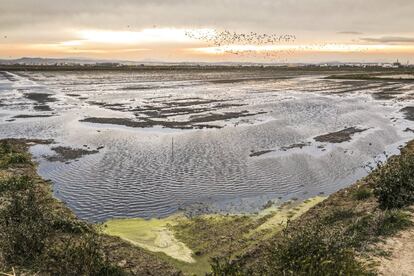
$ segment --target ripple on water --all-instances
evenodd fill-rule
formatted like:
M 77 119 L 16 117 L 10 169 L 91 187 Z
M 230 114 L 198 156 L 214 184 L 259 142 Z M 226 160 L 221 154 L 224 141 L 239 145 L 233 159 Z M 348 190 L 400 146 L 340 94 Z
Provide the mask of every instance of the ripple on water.
M 86 144 L 92 149 L 104 146 L 98 153 L 85 156 L 69 163 L 47 161 L 40 158 L 48 149 L 34 149 L 34 154 L 40 159 L 39 172 L 43 177 L 54 180 L 54 193 L 83 218 L 97 221 L 115 217 L 144 217 L 165 216 L 187 206 L 208 206 L 217 211 L 256 211 L 268 200 L 276 198 L 288 199 L 294 197 L 302 198 L 338 190 L 367 173 L 361 167 L 389 146 L 403 142 L 410 135 L 401 131 L 410 124 L 402 121 L 393 122 L 389 120 L 402 107 L 397 104 L 374 101 L 370 95 L 386 88 L 367 83 L 360 84 L 330 81 L 313 76 L 285 79 L 277 79 L 255 80 L 262 72 L 248 72 L 217 73 L 159 72 L 126 73 L 26 72 L 24 76 L 14 76 L 12 81 L 0 76 L 0 102 L 23 103 L 18 109 L 4 107 L 0 123 L 0 137 L 26 137 L 54 139 L 59 144 L 81 148 Z M 241 118 L 220 123 L 228 126 L 221 129 L 180 131 L 145 130 L 105 125 L 89 125 L 78 121 L 88 116 L 102 117 L 135 118 L 137 107 L 154 106 L 200 98 L 206 100 L 219 100 L 224 104 L 214 112 L 239 111 L 266 112 L 252 118 Z M 11 122 L 4 121 L 11 116 L 35 111 L 34 106 L 22 93 L 16 93 L 17 89 L 26 89 L 32 92 L 48 91 L 57 100 L 48 104 L 56 112 L 56 117 L 21 119 Z M 332 145 L 317 142 L 312 138 L 353 126 L 370 128 L 366 132 L 354 135 L 351 141 Z M 280 148 L 303 142 L 309 143 L 308 147 L 280 152 Z M 271 149 L 271 154 L 253 157 L 249 153 Z M 190 115 L 170 116 L 168 120 L 186 120 Z M 221 80 L 246 78 L 250 80 L 230 83 Z M 121 103 L 127 108 L 111 110 L 111 105 Z M 107 106 L 89 104 L 85 101 L 109 103 Z M 229 99 L 233 105 L 225 107 Z M 205 104 L 204 109 L 214 105 Z M 68 96 L 70 93 L 83 96 Z M 200 114 L 209 114 L 203 109 Z

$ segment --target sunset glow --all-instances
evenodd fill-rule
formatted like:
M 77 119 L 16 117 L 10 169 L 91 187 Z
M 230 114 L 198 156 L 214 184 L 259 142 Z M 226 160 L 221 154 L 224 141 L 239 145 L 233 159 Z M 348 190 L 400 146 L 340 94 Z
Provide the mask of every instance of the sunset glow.
M 353 5 L 344 5 L 341 10 L 331 3 L 301 4 L 302 9 L 298 10 L 293 5 L 276 2 L 266 5 L 255 4 L 243 1 L 236 7 L 226 3 L 213 1 L 207 6 L 206 2 L 196 1 L 189 6 L 178 2 L 166 2 L 162 4 L 143 1 L 126 1 L 125 5 L 115 4 L 110 1 L 99 2 L 96 9 L 92 10 L 77 1 L 63 13 L 52 0 L 48 5 L 30 1 L 27 2 L 34 5 L 15 5 L 13 1 L 6 0 L 0 26 L 0 58 L 10 59 L 25 56 L 52 57 L 78 57 L 108 59 L 143 60 L 152 60 L 172 62 L 188 61 L 281 62 L 360 61 L 391 62 L 397 59 L 414 60 L 414 34 L 411 28 L 400 26 L 409 26 L 410 18 L 406 12 L 387 2 L 373 6 L 364 2 L 357 2 Z M 388 10 L 387 14 L 373 17 L 374 12 L 364 12 L 368 6 L 375 9 Z M 318 6 L 326 10 L 328 14 L 336 14 L 332 17 L 320 17 Z M 23 20 L 20 14 L 28 14 L 27 21 Z M 261 21 L 266 14 L 267 22 Z M 360 22 L 358 26 L 354 26 L 354 22 Z M 317 16 L 321 20 L 314 20 Z

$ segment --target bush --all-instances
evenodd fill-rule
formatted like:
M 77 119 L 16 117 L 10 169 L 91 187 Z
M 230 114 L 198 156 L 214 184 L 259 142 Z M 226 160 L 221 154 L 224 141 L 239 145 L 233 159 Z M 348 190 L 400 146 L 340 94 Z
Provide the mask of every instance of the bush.
M 31 265 L 41 253 L 44 247 L 45 241 L 50 231 L 50 227 L 44 216 L 47 212 L 42 202 L 42 198 L 37 197 L 34 187 L 28 179 L 24 178 L 12 178 L 10 181 L 2 182 L 3 193 L 8 186 L 8 196 L 2 198 L 3 203 L 0 209 L 0 254 L 5 261 L 10 264 L 23 265 Z M 15 183 L 16 186 L 10 185 Z
M 378 182 L 374 188 L 374 194 L 378 197 L 378 201 L 381 209 L 387 209 L 400 208 L 414 204 L 414 154 L 406 154 L 399 157 L 388 165 L 382 166 L 377 170 Z
M 23 153 L 9 153 L 5 155 L 0 159 L 0 168 L 6 168 L 11 165 L 20 164 L 27 164 L 31 163 L 30 159 L 28 155 Z
M 356 259 L 353 249 L 347 243 L 346 237 L 339 228 L 331 227 L 327 227 L 322 224 L 316 223 L 308 223 L 307 225 L 292 228 L 284 230 L 280 239 L 276 240 L 270 249 L 266 264 L 266 275 L 370 275 Z

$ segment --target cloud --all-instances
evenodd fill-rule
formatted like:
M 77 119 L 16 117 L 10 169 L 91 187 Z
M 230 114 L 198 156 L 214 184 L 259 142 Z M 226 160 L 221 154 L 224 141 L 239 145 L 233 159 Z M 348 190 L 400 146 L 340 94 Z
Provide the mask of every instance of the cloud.
M 381 37 L 375 38 L 370 37 L 360 38 L 361 41 L 373 43 L 414 43 L 414 37 L 408 37 L 390 36 L 385 36 Z
M 217 28 L 238 31 L 251 31 L 295 34 L 298 38 L 301 32 L 311 33 L 311 37 L 321 32 L 331 33 L 340 30 L 357 30 L 361 32 L 378 34 L 400 32 L 405 33 L 412 32 L 412 12 L 414 8 L 414 1 L 404 0 L 346 0 L 309 0 L 305 1 L 291 0 L 263 0 L 259 1 L 243 0 L 141 0 L 71 0 L 69 4 L 67 0 L 0 0 L 0 33 L 6 32 L 10 33 L 17 32 L 23 33 L 22 38 L 28 33 L 36 33 L 40 30 L 49 30 L 57 35 L 64 29 L 80 29 L 125 30 L 129 25 L 131 31 L 138 31 L 155 25 L 159 27 L 194 28 Z

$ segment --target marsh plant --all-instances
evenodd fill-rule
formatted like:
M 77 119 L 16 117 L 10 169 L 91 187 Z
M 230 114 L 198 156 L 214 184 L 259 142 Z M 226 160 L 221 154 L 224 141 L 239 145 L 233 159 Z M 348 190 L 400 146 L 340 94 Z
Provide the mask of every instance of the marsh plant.
M 12 146 L 6 141 L 4 141 L 0 143 L 0 169 L 2 168 L 6 168 L 11 165 L 22 164 L 26 164 L 31 163 L 30 158 L 26 153 L 17 152 L 13 151 L 13 150 Z
M 389 209 L 406 207 L 414 203 L 414 154 L 404 154 L 401 156 L 391 161 L 384 165 L 380 163 L 379 169 L 375 171 L 378 178 L 377 183 L 374 188 L 374 192 L 382 209 Z

